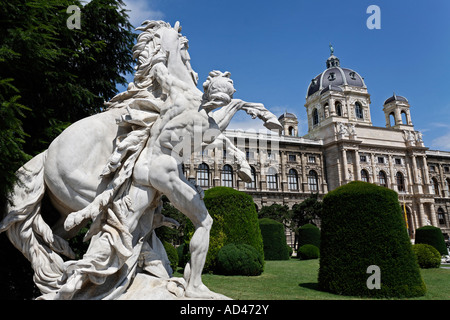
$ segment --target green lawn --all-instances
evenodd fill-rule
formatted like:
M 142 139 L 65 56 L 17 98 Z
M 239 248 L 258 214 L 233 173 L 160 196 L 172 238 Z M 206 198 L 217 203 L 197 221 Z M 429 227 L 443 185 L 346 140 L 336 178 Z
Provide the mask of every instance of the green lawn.
M 235 300 L 313 300 L 362 299 L 358 297 L 341 296 L 317 290 L 317 280 L 319 264 L 319 260 L 307 260 L 301 261 L 297 259 L 291 259 L 286 261 L 266 261 L 264 274 L 255 277 L 237 276 L 223 276 L 208 274 L 203 274 L 203 281 L 211 290 L 225 295 Z M 422 276 L 427 286 L 427 295 L 413 300 L 450 300 L 450 269 L 440 269 L 421 269 Z

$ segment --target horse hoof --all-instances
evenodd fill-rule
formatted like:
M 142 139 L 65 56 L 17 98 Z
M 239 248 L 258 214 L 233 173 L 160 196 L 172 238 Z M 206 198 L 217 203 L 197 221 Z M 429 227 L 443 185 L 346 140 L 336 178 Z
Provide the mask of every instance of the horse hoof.
M 69 214 L 64 222 L 64 229 L 67 231 L 71 230 L 75 225 L 75 222 L 73 217 L 72 214 Z

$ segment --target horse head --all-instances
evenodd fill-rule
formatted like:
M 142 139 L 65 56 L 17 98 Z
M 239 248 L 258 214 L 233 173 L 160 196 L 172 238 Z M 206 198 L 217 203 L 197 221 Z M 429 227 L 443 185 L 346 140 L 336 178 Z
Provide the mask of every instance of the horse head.
M 135 30 L 143 31 L 138 37 L 136 45 L 133 48 L 133 56 L 137 61 L 135 80 L 136 87 L 144 88 L 149 86 L 153 80 L 148 77 L 150 69 L 157 63 L 161 62 L 165 64 L 172 75 L 192 86 L 196 87 L 198 79 L 198 75 L 192 68 L 190 64 L 190 57 L 188 51 L 188 39 L 180 34 L 181 28 L 178 20 L 172 28 L 169 23 L 162 21 L 147 21 L 142 22 L 142 26 Z

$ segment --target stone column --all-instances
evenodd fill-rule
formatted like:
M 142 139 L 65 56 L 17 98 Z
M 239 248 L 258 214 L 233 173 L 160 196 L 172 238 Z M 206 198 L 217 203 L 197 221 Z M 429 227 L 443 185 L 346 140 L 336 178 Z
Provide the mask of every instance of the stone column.
M 418 175 L 417 162 L 416 157 L 417 156 L 413 155 L 411 156 L 411 160 L 413 168 L 413 179 L 412 179 L 414 184 L 417 184 L 419 180 L 418 179 Z
M 346 149 L 344 148 L 342 148 L 342 163 L 343 179 L 343 183 L 347 183 L 348 179 L 348 175 L 347 160 Z
M 430 188 L 430 179 L 429 175 L 427 162 L 426 160 L 426 156 L 422 156 L 423 166 L 423 176 L 425 181 L 422 183 L 424 183 L 424 187 L 426 191 L 427 194 L 429 194 L 431 193 Z
M 376 171 L 375 158 L 373 153 L 371 153 L 370 158 L 371 156 L 372 173 L 372 183 L 377 183 L 379 186 L 379 182 L 378 177 L 376 173 Z M 387 185 L 387 180 L 386 183 Z
M 395 125 L 402 124 L 402 119 L 400 111 L 397 107 L 394 111 L 395 119 L 396 123 L 397 124 Z
M 440 187 L 440 196 L 442 197 L 446 197 L 445 190 L 445 180 L 443 172 L 443 168 L 441 163 L 439 163 L 439 172 L 441 184 Z
M 307 173 L 306 164 L 306 155 L 303 153 L 300 154 L 301 159 L 302 173 L 302 178 L 303 192 L 307 192 L 309 191 L 309 187 L 307 177 L 308 171 Z
M 419 215 L 420 227 L 426 226 L 427 224 L 427 217 L 424 210 L 424 206 L 422 202 L 419 202 L 418 205 L 419 211 Z
M 435 209 L 434 203 L 430 203 L 430 215 L 432 226 L 438 227 L 438 225 Z
M 361 172 L 360 161 L 358 149 L 354 151 L 355 157 L 355 180 L 361 181 Z
M 392 157 L 391 155 L 388 155 L 388 160 L 390 172 L 391 184 L 391 188 L 398 192 L 397 182 L 396 180 L 396 176 L 394 172 L 394 168 L 393 164 Z
M 287 181 L 286 164 L 287 160 L 286 157 L 286 153 L 285 151 L 281 151 L 281 176 L 280 174 L 281 182 L 281 190 L 284 191 L 288 191 Z
M 337 115 L 335 105 L 335 100 L 331 98 L 328 100 L 329 104 L 330 114 L 331 116 L 335 116 Z

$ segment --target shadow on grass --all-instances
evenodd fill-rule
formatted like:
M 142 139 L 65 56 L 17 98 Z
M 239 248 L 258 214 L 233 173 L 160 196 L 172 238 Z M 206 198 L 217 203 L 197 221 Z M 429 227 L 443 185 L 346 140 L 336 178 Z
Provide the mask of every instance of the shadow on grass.
M 319 287 L 318 283 L 310 282 L 308 283 L 299 283 L 299 286 L 304 288 L 313 290 L 321 292 L 323 291 L 319 289 Z

